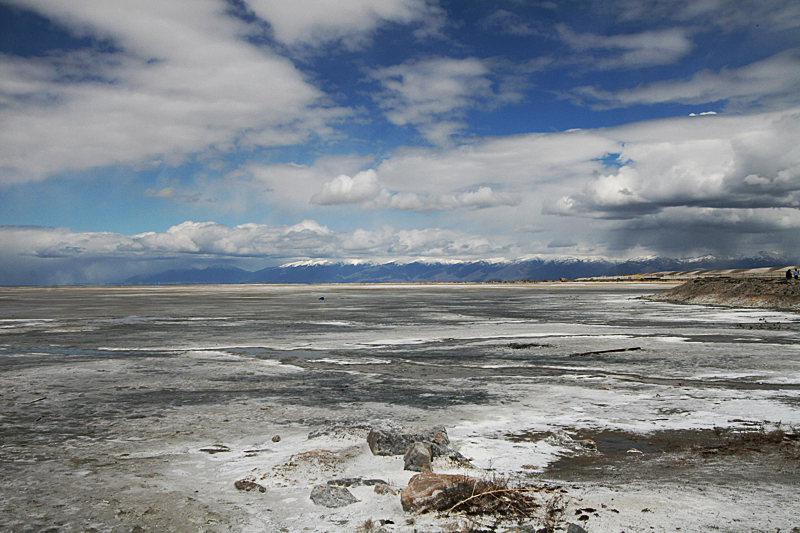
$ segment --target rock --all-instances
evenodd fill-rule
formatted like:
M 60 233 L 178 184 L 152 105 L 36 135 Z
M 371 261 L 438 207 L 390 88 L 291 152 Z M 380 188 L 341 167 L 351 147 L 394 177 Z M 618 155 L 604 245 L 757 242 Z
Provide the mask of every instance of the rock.
M 518 525 L 520 526 L 515 526 L 505 530 L 503 533 L 537 533 L 537 528 L 531 525 Z
M 587 450 L 593 451 L 597 451 L 597 445 L 595 441 L 591 439 L 584 439 L 579 441 L 580 446 Z
M 280 442 L 281 438 L 279 435 L 276 435 L 272 437 L 272 442 L 276 443 L 279 442 Z
M 449 455 L 451 451 L 449 439 L 444 426 L 437 426 L 426 430 L 416 431 L 406 430 L 396 430 L 385 428 L 374 428 L 368 433 L 367 440 L 373 455 L 403 455 L 413 443 L 418 442 L 430 443 L 433 451 L 432 456 Z
M 376 484 L 373 489 L 376 494 L 383 495 L 392 494 L 390 495 L 394 495 L 397 493 L 387 484 Z
M 408 449 L 404 456 L 404 470 L 423 472 L 432 472 L 432 467 L 431 463 L 433 455 L 433 448 L 431 444 L 426 442 L 414 442 Z
M 364 438 L 373 427 L 378 427 L 389 423 L 381 420 L 376 421 L 358 422 L 343 421 L 329 423 L 313 431 L 308 434 L 308 439 L 313 439 L 321 437 L 331 437 L 342 438 L 354 436 L 360 438 Z
M 384 485 L 388 485 L 388 484 L 385 480 L 377 479 L 364 479 L 361 481 L 363 485 L 369 486 Z
M 214 444 L 214 445 L 200 449 L 201 452 L 212 454 L 229 452 L 231 451 L 229 447 L 225 445 L 219 444 Z
M 235 482 L 234 486 L 237 490 L 250 492 L 248 491 L 256 490 L 262 493 L 266 492 L 266 488 L 261 485 L 249 480 L 242 479 Z
M 339 479 L 335 479 L 327 481 L 327 484 L 333 486 L 347 487 L 358 486 L 362 484 L 362 478 L 340 478 Z
M 469 458 L 454 450 L 450 450 L 450 451 L 447 455 L 448 459 L 457 465 L 462 467 L 469 468 L 474 468 Z
M 312 490 L 310 498 L 315 504 L 331 508 L 343 507 L 358 501 L 347 488 L 325 485 L 317 485 Z
M 573 523 L 569 523 L 568 526 L 567 533 L 587 533 L 587 532 L 584 528 L 579 525 Z
M 422 513 L 447 510 L 474 494 L 475 487 L 479 480 L 466 475 L 421 473 L 413 476 L 410 480 L 408 486 L 401 491 L 401 503 L 404 510 Z
M 346 487 L 359 486 L 363 485 L 367 486 L 380 485 L 385 485 L 389 484 L 384 480 L 378 479 L 364 479 L 359 477 L 357 478 L 341 478 L 330 480 L 326 483 L 329 485 Z

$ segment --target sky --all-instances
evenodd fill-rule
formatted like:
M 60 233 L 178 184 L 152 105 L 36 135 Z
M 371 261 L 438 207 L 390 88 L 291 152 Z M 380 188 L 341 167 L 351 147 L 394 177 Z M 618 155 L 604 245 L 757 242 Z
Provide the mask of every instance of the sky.
M 353 261 L 469 260 L 734 256 L 769 253 L 800 257 L 800 4 L 795 0 L 197 0 L 0 0 L 0 284 L 117 282 L 133 275 L 175 268 L 233 265 L 250 270 L 304 260 Z

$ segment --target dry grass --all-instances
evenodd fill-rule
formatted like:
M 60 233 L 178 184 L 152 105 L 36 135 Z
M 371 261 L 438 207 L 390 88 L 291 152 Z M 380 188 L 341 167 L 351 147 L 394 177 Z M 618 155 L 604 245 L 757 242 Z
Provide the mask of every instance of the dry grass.
M 459 513 L 473 517 L 473 521 L 467 523 L 465 527 L 458 529 L 458 533 L 479 533 L 485 531 L 494 531 L 501 521 L 527 522 L 534 523 L 542 530 L 549 532 L 557 530 L 563 523 L 566 504 L 565 494 L 550 489 L 528 485 L 515 486 L 506 479 L 494 479 L 476 479 L 471 486 L 471 492 L 460 495 L 459 501 L 443 512 L 445 514 Z M 487 524 L 494 524 L 486 530 Z
M 367 519 L 362 525 L 357 528 L 357 533 L 371 533 L 375 530 L 376 526 L 372 519 Z

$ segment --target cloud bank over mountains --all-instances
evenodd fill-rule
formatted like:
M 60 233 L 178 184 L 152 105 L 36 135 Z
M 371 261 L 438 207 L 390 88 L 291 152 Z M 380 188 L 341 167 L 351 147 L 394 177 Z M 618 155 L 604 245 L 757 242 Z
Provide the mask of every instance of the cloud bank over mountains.
M 151 232 L 129 236 L 105 232 L 76 233 L 62 228 L 0 226 L 0 246 L 3 250 L 0 269 L 5 275 L 3 284 L 53 284 L 118 283 L 133 275 L 192 264 L 208 265 L 223 262 L 244 265 L 262 265 L 264 257 L 299 259 L 310 257 L 374 260 L 408 259 L 424 257 L 439 258 L 478 259 L 493 253 L 502 254 L 510 249 L 506 246 L 491 243 L 484 237 L 451 230 L 430 229 L 416 230 L 398 230 L 388 227 L 375 231 L 334 232 L 310 219 L 291 226 L 271 226 L 252 224 L 230 227 L 210 222 L 201 223 L 185 222 L 162 233 Z
M 443 3 L 435 0 L 276 0 L 121 1 L 0 0 L 10 38 L 0 49 L 0 224 L 0 284 L 23 279 L 106 280 L 112 272 L 139 273 L 157 266 L 206 266 L 215 260 L 255 268 L 312 258 L 380 260 L 516 258 L 528 255 L 623 258 L 642 256 L 752 255 L 764 250 L 795 257 L 800 213 L 800 6 L 789 0 L 694 2 L 686 0 Z

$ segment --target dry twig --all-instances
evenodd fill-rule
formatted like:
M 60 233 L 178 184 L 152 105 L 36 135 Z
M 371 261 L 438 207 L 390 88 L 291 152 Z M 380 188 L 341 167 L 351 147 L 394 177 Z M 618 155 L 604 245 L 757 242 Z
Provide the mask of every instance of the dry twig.
M 641 350 L 641 347 L 632 347 L 628 348 L 613 349 L 594 351 L 571 354 L 570 357 L 574 357 L 583 356 L 603 354 L 610 353 L 620 352 L 635 351 Z

